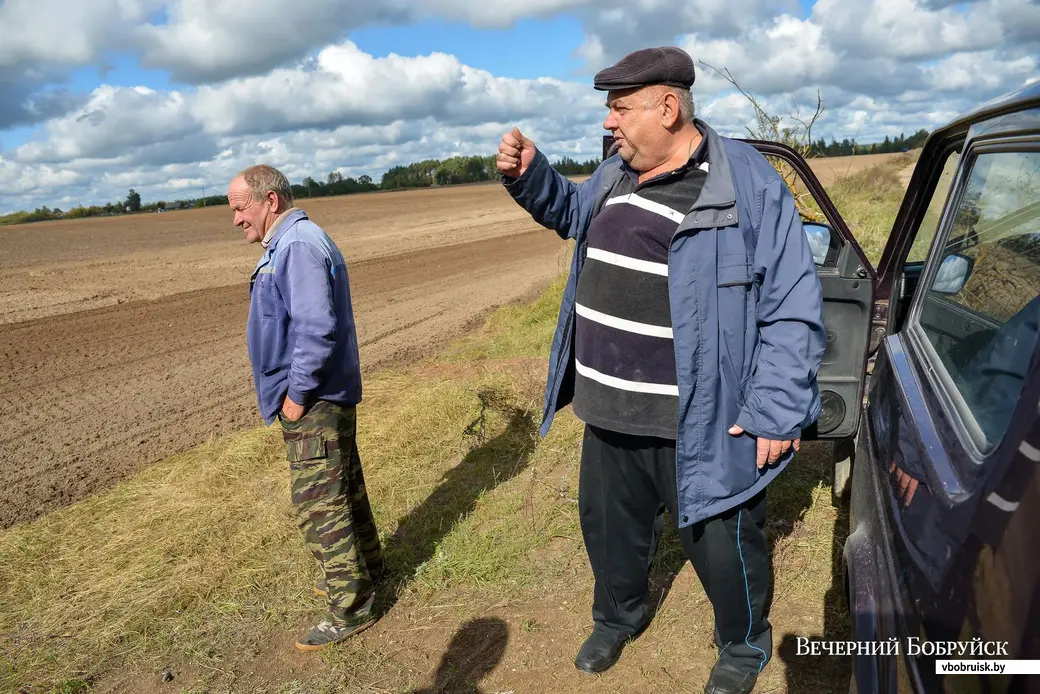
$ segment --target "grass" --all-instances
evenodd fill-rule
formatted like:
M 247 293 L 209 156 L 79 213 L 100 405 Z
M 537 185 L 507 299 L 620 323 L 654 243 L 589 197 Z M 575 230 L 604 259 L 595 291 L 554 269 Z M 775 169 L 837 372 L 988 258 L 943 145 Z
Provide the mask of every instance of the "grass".
M 914 162 L 915 154 L 907 153 L 891 159 L 878 166 L 840 177 L 827 187 L 827 192 L 871 263 L 876 265 L 880 259 L 904 194 L 905 186 L 899 174 Z M 932 241 L 928 237 L 927 244 Z
M 301 662 L 291 649 L 291 640 L 319 614 L 322 606 L 308 591 L 318 573 L 293 524 L 288 503 L 288 477 L 278 428 L 243 431 L 162 462 L 100 495 L 0 534 L 0 690 L 34 694 L 115 689 L 141 691 L 398 692 L 475 691 L 479 682 L 488 691 L 693 690 L 700 686 L 713 660 L 711 611 L 673 532 L 667 531 L 651 571 L 655 623 L 611 673 L 590 681 L 569 664 L 590 626 L 591 578 L 576 514 L 577 472 L 582 426 L 568 410 L 561 413 L 547 439 L 537 439 L 546 362 L 563 286 L 562 277 L 530 306 L 502 308 L 439 356 L 406 369 L 365 378 L 365 401 L 359 409 L 359 449 L 390 572 L 378 606 L 387 615 L 361 639 Z M 774 556 L 774 661 L 762 675 L 762 691 L 844 691 L 848 675 L 846 660 L 799 657 L 794 653 L 796 636 L 843 638 L 848 627 L 838 568 L 848 518 L 830 504 L 828 448 L 809 444 L 770 490 L 768 532 Z M 894 163 L 833 183 L 831 194 L 875 259 L 902 189 L 896 189 L 900 164 Z M 160 686 L 158 673 L 170 666 L 178 672 L 174 684 Z M 113 685 L 124 674 L 132 684 Z
M 316 609 L 303 598 L 315 576 L 313 563 L 300 543 L 290 517 L 283 451 L 277 429 L 259 429 L 236 434 L 159 464 L 103 494 L 0 535 L 0 645 L 7 657 L 0 664 L 0 688 L 36 687 L 32 691 L 66 691 L 72 677 L 88 682 L 100 672 L 121 667 L 155 668 L 170 655 L 216 668 L 226 657 L 228 640 L 253 651 L 275 631 L 290 628 Z M 512 355 L 520 344 L 532 353 L 548 346 L 536 343 L 552 330 L 530 330 L 522 320 L 514 336 L 495 329 L 517 316 L 514 307 L 493 316 L 482 340 L 462 339 L 455 361 L 428 363 L 408 372 L 382 375 L 366 381 L 366 403 L 359 411 L 360 445 L 393 584 L 400 588 L 394 600 L 411 595 L 425 600 L 448 586 L 454 589 L 522 590 L 542 569 L 524 557 L 560 533 L 572 534 L 571 520 L 551 508 L 533 509 L 529 504 L 532 483 L 497 489 L 531 464 L 536 442 L 534 412 L 542 411 L 533 376 L 542 366 Z M 551 442 L 538 448 L 539 457 L 574 454 Z M 506 351 L 511 355 L 506 362 L 494 356 Z

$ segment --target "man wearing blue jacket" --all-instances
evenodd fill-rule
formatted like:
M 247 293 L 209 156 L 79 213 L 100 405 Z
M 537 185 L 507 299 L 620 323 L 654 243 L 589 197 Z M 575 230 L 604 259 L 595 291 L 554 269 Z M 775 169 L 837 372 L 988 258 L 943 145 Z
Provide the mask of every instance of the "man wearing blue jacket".
M 310 221 L 304 211 L 294 207 L 290 185 L 285 176 L 272 167 L 261 165 L 246 169 L 232 180 L 227 194 L 236 225 L 242 228 L 246 241 L 260 244 L 266 250 L 251 275 L 247 341 L 259 408 L 266 425 L 279 420 L 290 468 L 292 510 L 306 542 L 325 576 L 314 590 L 328 599 L 327 614 L 295 646 L 302 650 L 318 650 L 348 638 L 376 622 L 373 606 L 376 584 L 384 569 L 381 547 L 369 503 L 356 442 L 356 406 L 361 400 L 359 358 L 346 263 L 337 247 L 319 226 Z
M 791 194 L 771 164 L 752 147 L 720 136 L 692 113 L 693 62 L 684 51 L 669 47 L 638 50 L 595 76 L 594 88 L 607 92 L 605 128 L 613 133 L 616 153 L 605 160 L 590 179 L 577 186 L 555 171 L 542 153 L 516 128 L 502 137 L 497 162 L 507 191 L 535 220 L 577 244 L 550 354 L 541 436 L 547 434 L 556 412 L 569 404 L 586 425 L 580 466 L 579 510 L 583 536 L 594 575 L 593 631 L 576 656 L 576 667 L 599 673 L 615 664 L 626 641 L 646 629 L 648 571 L 666 507 L 677 523 L 683 546 L 713 606 L 718 657 L 704 690 L 710 694 L 750 693 L 773 650 L 767 600 L 772 577 L 764 529 L 766 487 L 792 459 L 804 428 L 817 418 L 820 406 L 816 376 L 825 348 L 822 294 L 811 251 Z

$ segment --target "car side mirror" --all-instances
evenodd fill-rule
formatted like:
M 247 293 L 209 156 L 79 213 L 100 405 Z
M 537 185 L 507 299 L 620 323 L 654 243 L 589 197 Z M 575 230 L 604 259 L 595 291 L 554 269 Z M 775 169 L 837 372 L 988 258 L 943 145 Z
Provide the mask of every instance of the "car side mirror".
M 941 294 L 953 295 L 962 291 L 973 269 L 973 259 L 960 254 L 950 254 L 944 258 L 932 284 L 932 291 Z
M 827 226 L 811 222 L 803 222 L 803 227 L 805 231 L 813 257 L 814 263 L 818 266 L 823 266 L 826 262 L 831 245 L 831 229 Z

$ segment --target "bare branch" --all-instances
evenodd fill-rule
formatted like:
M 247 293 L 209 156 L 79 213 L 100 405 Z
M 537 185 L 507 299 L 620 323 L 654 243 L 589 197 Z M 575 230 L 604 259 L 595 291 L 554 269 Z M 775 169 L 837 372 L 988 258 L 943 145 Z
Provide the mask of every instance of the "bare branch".
M 697 61 L 721 77 L 747 99 L 754 109 L 756 128 L 744 126 L 751 138 L 778 142 L 788 146 L 805 158 L 812 157 L 812 130 L 825 111 L 821 94 L 818 89 L 815 109 L 807 119 L 802 117 L 793 96 L 790 99 L 792 112 L 788 114 L 788 122 L 793 125 L 785 125 L 783 117 L 769 113 L 756 96 L 741 86 L 737 80 L 727 68 L 719 69 L 701 60 Z M 822 213 L 817 209 L 811 196 L 801 183 L 798 175 L 789 164 L 770 156 L 769 159 L 787 185 L 795 200 L 797 209 L 803 218 L 818 221 L 822 219 Z

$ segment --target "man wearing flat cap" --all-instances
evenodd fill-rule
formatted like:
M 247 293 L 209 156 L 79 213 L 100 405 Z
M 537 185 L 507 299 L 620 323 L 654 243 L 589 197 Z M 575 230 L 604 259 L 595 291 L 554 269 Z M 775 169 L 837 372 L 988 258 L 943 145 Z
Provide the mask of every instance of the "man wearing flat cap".
M 694 67 L 690 56 L 675 47 L 638 50 L 596 75 L 594 88 L 607 92 L 605 128 L 613 133 L 615 152 L 580 186 L 554 171 L 547 158 L 516 128 L 502 137 L 497 164 L 508 192 L 538 222 L 577 243 L 551 350 L 541 436 L 547 434 L 556 412 L 570 403 L 585 429 L 580 466 L 579 511 L 583 536 L 595 579 L 592 632 L 577 654 L 575 665 L 586 672 L 603 672 L 616 662 L 625 643 L 648 627 L 648 572 L 667 508 L 714 610 L 718 657 L 704 691 L 713 694 L 749 693 L 773 651 L 767 601 L 772 577 L 765 535 L 766 489 L 797 452 L 802 430 L 817 418 L 820 406 L 816 376 L 825 349 L 822 292 L 807 239 L 790 192 L 771 164 L 752 147 L 721 136 L 693 114 Z

